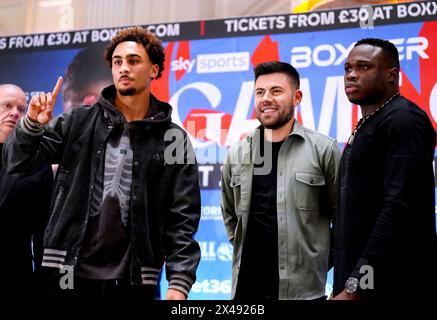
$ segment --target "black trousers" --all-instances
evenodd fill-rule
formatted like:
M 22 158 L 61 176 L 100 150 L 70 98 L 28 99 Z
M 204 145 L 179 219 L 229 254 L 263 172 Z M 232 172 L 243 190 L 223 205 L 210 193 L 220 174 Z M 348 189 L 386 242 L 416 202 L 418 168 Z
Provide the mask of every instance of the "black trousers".
M 139 303 L 156 299 L 156 286 L 142 285 L 132 286 L 129 281 L 124 279 L 110 280 L 98 280 L 82 278 L 74 276 L 73 284 L 67 287 L 62 288 L 61 283 L 61 276 L 55 272 L 50 277 L 47 291 L 47 298 L 49 302 L 59 302 L 64 303 L 79 302 L 83 303 L 110 302 L 118 303 L 122 302 L 127 303 Z

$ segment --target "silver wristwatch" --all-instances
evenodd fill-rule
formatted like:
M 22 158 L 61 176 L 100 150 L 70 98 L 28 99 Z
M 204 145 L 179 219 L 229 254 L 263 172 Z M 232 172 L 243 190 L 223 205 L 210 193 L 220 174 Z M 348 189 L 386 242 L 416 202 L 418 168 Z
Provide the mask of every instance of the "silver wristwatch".
M 345 285 L 346 292 L 350 294 L 354 293 L 358 289 L 359 281 L 357 278 L 353 277 L 349 277 L 346 282 Z

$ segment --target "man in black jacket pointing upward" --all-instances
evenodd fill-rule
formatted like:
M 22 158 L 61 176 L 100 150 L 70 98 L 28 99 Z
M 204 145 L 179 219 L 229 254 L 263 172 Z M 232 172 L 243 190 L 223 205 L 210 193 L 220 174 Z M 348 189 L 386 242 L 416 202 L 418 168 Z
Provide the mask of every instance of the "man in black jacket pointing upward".
M 62 81 L 60 77 L 53 92 L 33 97 L 26 115 L 6 143 L 3 157 L 8 171 L 12 173 L 25 173 L 42 163 L 59 163 L 51 212 L 44 240 L 44 255 L 42 265 L 58 269 L 51 281 L 50 298 L 57 299 L 123 301 L 153 299 L 159 273 L 164 263 L 169 284 L 165 299 L 186 299 L 195 280 L 196 271 L 200 258 L 200 249 L 194 237 L 200 218 L 200 195 L 197 167 L 190 142 L 183 130 L 171 121 L 171 106 L 156 99 L 150 92 L 151 81 L 160 77 L 165 57 L 162 45 L 154 35 L 141 28 L 131 28 L 120 31 L 111 41 L 106 51 L 106 59 L 111 66 L 114 85 L 104 88 L 96 104 L 89 108 L 75 108 L 52 120 L 52 112 Z M 169 160 L 167 148 L 176 149 L 176 154 Z

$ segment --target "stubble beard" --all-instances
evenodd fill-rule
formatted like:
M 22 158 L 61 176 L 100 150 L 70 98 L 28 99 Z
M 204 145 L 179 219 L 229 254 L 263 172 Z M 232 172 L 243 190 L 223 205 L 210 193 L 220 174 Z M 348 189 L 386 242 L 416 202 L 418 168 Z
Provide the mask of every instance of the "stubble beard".
M 132 87 L 131 87 L 124 89 L 120 89 L 118 90 L 120 95 L 123 96 L 131 96 L 135 95 L 136 91 L 136 88 Z

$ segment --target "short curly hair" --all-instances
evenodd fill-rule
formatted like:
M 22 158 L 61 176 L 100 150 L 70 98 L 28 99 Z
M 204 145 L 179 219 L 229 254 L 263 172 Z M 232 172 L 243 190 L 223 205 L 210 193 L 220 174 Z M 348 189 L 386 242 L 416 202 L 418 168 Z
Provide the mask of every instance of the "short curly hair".
M 132 27 L 130 28 L 124 29 L 118 32 L 118 34 L 112 38 L 110 44 L 106 48 L 105 54 L 105 58 L 109 63 L 110 67 L 112 67 L 112 56 L 115 49 L 120 43 L 128 41 L 132 41 L 137 43 L 143 45 L 152 63 L 158 65 L 159 69 L 158 73 L 155 79 L 161 78 L 161 74 L 164 69 L 165 54 L 164 49 L 162 45 L 160 40 L 152 33 L 146 29 L 141 27 Z

